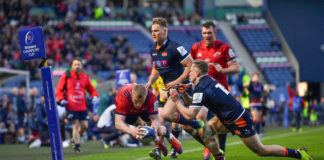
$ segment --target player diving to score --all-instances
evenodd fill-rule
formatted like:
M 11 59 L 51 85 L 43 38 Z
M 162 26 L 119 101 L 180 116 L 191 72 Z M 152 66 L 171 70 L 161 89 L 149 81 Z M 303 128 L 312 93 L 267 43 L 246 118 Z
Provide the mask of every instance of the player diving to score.
M 178 153 L 182 153 L 182 148 L 181 144 L 168 130 L 164 125 L 161 125 L 161 121 L 158 115 L 158 102 L 156 97 L 151 91 L 146 89 L 144 85 L 134 83 L 125 85 L 119 89 L 115 99 L 116 108 L 115 123 L 117 129 L 125 133 L 129 133 L 134 137 L 142 141 L 141 136 L 145 136 L 142 132 L 141 125 L 146 125 L 145 123 L 139 124 L 139 118 L 147 123 L 151 123 L 151 127 L 154 128 L 156 135 L 152 137 L 156 145 L 162 152 L 165 157 L 167 154 L 167 149 L 163 141 L 161 135 L 167 138 L 171 145 Z M 157 154 L 156 150 L 150 151 L 150 156 L 156 159 L 161 159 L 160 151 Z M 139 125 L 133 129 L 127 125 Z

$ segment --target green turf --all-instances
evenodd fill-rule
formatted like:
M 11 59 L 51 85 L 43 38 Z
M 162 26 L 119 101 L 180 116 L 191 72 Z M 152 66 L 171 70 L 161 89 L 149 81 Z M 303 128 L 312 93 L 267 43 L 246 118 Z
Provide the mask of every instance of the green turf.
M 304 131 L 301 133 L 294 133 L 289 130 L 284 130 L 281 128 L 266 128 L 265 137 L 261 139 L 264 144 L 276 144 L 296 149 L 302 146 L 306 147 L 314 159 L 324 159 L 324 125 L 319 127 L 303 127 Z M 153 149 L 153 146 L 149 146 L 137 148 L 125 148 L 115 147 L 107 149 L 103 149 L 98 141 L 89 141 L 82 145 L 82 153 L 78 154 L 73 153 L 72 147 L 64 149 L 64 155 L 66 160 L 119 160 L 136 159 L 141 160 L 148 159 L 148 152 Z M 9 160 L 47 160 L 51 159 L 50 150 L 49 146 L 35 149 L 30 149 L 25 145 L 0 145 L 0 159 Z M 250 160 L 267 159 L 265 160 L 280 159 L 284 158 L 264 157 L 258 157 L 245 146 L 241 142 L 237 136 L 229 136 L 227 143 L 226 158 L 228 160 Z M 179 156 L 179 159 L 193 160 L 202 159 L 202 148 L 200 144 L 193 140 L 189 139 L 189 140 L 182 141 L 184 153 Z M 170 159 L 167 157 L 163 157 L 163 159 Z

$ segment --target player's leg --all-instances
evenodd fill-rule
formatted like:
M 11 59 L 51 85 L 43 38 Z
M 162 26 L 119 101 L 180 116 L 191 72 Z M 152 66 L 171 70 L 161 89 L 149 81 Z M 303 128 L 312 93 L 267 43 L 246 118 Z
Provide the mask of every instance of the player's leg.
M 80 124 L 79 131 L 80 136 L 82 136 L 83 133 L 87 130 L 88 126 L 88 121 L 86 120 L 80 120 Z
M 169 98 L 166 102 L 164 106 L 161 111 L 161 116 L 163 119 L 164 120 L 172 122 L 176 122 L 178 118 L 178 115 L 176 106 L 174 102 Z
M 168 128 L 163 125 L 161 125 L 158 129 L 158 136 L 161 136 L 166 137 L 170 144 L 171 144 L 172 148 L 174 148 L 176 152 L 181 154 L 182 152 L 182 146 L 179 140 L 171 133 L 170 132 Z
M 218 134 L 224 134 L 230 131 L 219 121 L 217 117 L 212 118 L 214 119 L 209 120 L 202 130 L 198 131 L 201 136 L 205 145 L 213 155 L 216 160 L 223 160 L 224 158 L 224 153 L 218 146 L 215 135 Z
M 174 135 L 176 139 L 178 139 L 180 134 L 182 131 L 181 125 L 177 123 L 172 122 L 171 125 L 172 130 L 172 134 Z M 182 153 L 182 147 L 180 151 L 180 149 L 177 149 L 172 146 L 170 156 L 173 160 L 174 159 L 178 158 L 178 152 Z
M 253 135 L 253 136 L 245 138 L 241 138 L 245 145 L 249 148 L 255 153 L 260 156 L 270 156 L 289 157 L 299 159 L 307 159 L 311 160 L 312 158 L 307 152 L 307 150 L 303 147 L 297 150 L 284 147 L 277 145 L 263 145 L 260 140 L 259 136 L 257 134 Z
M 205 107 L 203 107 L 198 113 L 196 117 L 196 119 L 199 119 L 204 121 L 204 123 L 208 123 L 207 122 L 208 109 Z M 211 155 L 211 153 L 207 147 L 205 146 L 204 146 L 203 157 L 204 160 L 209 160 Z M 193 136 L 197 141 L 196 135 L 193 135 Z M 204 145 L 202 139 L 201 142 Z M 201 139 L 200 136 L 198 137 Z M 199 139 L 198 140 L 199 142 Z
M 79 120 L 76 119 L 71 121 L 72 125 L 72 146 L 75 152 L 80 152 L 80 140 L 79 127 L 80 123 Z
M 237 121 L 233 123 L 228 125 L 231 129 L 234 129 L 232 131 L 239 136 L 247 147 L 255 153 L 260 156 L 273 156 L 288 157 L 300 159 L 302 158 L 302 156 L 307 159 L 311 158 L 307 153 L 305 149 L 301 149 L 300 151 L 288 148 L 285 148 L 281 146 L 277 145 L 264 145 L 262 144 L 258 135 L 255 131 L 252 126 L 252 121 L 249 114 L 246 111 Z
M 262 112 L 260 111 L 259 110 L 258 106 L 253 106 L 252 104 L 251 109 L 251 113 L 253 121 L 253 124 L 257 133 L 260 134 L 261 116 Z
M 196 129 L 203 127 L 200 121 L 192 120 L 188 120 L 183 117 L 177 110 L 176 105 L 172 100 L 173 99 L 169 98 L 166 103 L 162 110 L 161 115 L 161 117 L 165 120 L 172 122 L 175 122 L 181 124 L 189 125 Z
M 79 131 L 80 123 L 79 118 L 80 120 L 80 116 L 79 112 L 71 111 L 67 109 L 66 110 L 67 114 L 67 118 L 72 124 L 72 136 L 71 143 L 73 148 L 75 152 L 79 152 L 81 151 L 80 148 L 80 136 Z
M 215 117 L 214 113 L 212 113 L 212 112 L 207 109 L 209 108 L 203 107 L 199 112 L 196 117 L 196 119 L 201 119 L 205 121 L 203 122 L 206 122 L 211 119 Z M 218 134 L 218 142 L 220 149 L 225 152 L 225 148 L 227 136 L 227 134 Z M 210 152 L 206 146 L 203 152 L 203 159 L 206 160 L 210 158 Z

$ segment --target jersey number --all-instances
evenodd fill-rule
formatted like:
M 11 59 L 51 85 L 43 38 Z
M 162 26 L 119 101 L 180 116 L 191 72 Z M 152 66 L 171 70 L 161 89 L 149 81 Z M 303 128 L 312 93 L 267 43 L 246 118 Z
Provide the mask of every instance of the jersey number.
M 224 88 L 224 86 L 218 83 L 218 84 L 215 85 L 215 87 L 221 89 L 227 96 L 229 93 L 229 91 Z

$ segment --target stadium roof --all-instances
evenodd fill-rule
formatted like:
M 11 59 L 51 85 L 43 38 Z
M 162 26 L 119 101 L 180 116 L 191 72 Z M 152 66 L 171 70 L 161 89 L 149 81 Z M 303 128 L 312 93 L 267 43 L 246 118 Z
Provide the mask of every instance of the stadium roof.
M 7 81 L 8 80 L 16 76 L 24 75 L 27 76 L 27 77 L 29 81 L 29 72 L 27 71 L 20 70 L 8 69 L 4 68 L 0 68 L 0 85 L 1 85 Z

